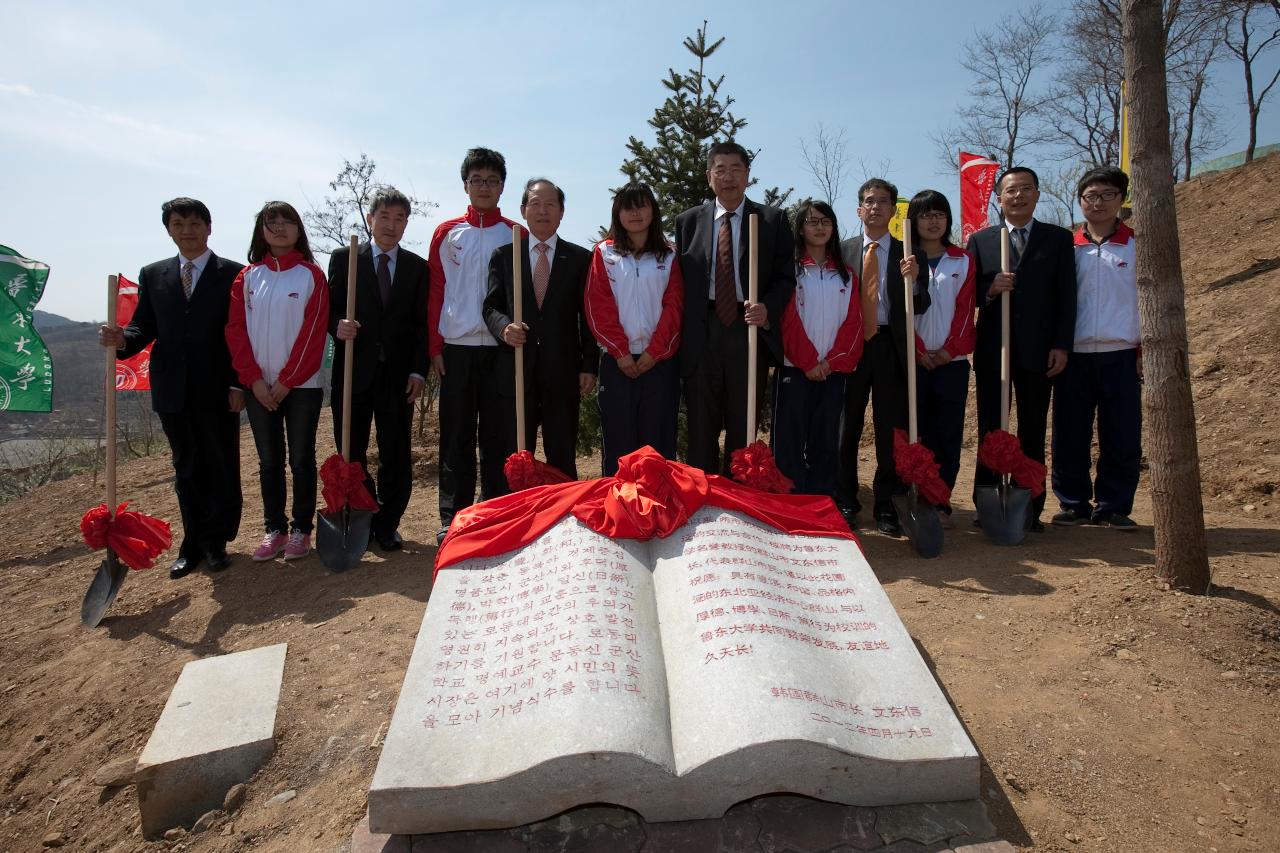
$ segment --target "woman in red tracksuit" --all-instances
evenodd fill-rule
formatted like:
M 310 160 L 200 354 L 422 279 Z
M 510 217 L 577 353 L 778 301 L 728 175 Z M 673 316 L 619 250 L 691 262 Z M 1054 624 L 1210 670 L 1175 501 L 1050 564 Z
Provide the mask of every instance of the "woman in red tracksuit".
M 778 469 L 795 483 L 795 493 L 823 495 L 834 494 L 838 469 L 839 422 L 843 406 L 845 375 L 855 370 L 864 343 L 857 277 L 845 266 L 841 255 L 837 217 L 828 203 L 806 199 L 797 209 L 795 247 L 797 287 L 781 321 L 785 364 L 775 375 L 772 448 Z
M 321 367 L 325 344 L 328 313 L 328 290 L 324 273 L 315 264 L 300 216 L 288 202 L 268 202 L 257 215 L 248 255 L 249 263 L 233 284 L 226 337 L 240 382 L 252 392 L 246 396 L 246 407 L 260 462 L 260 484 L 264 507 L 265 537 L 252 556 L 254 561 L 270 561 L 282 553 L 287 561 L 308 555 L 316 505 L 317 481 L 315 445 L 323 393 Z M 285 515 L 286 484 L 285 479 L 286 437 L 289 466 L 293 476 L 292 520 Z
M 632 182 L 618 191 L 614 198 L 608 236 L 595 247 L 584 296 L 584 309 L 590 329 L 607 356 L 601 360 L 598 399 L 602 427 L 603 475 L 615 475 L 619 457 L 648 444 L 668 459 L 675 460 L 679 393 L 678 352 L 683 301 L 683 284 L 675 252 L 667 242 L 655 195 L 647 185 Z
M 970 369 L 968 358 L 975 348 L 975 264 L 968 253 L 951 243 L 952 213 L 946 196 L 934 190 L 924 190 L 912 198 L 907 211 L 918 250 L 924 251 L 930 266 L 930 309 L 916 317 L 918 425 L 920 442 L 933 452 L 940 467 L 939 474 L 949 487 L 954 487 L 959 467 Z M 943 527 L 952 527 L 951 506 L 937 507 Z M 915 257 L 903 260 L 903 274 L 916 275 Z

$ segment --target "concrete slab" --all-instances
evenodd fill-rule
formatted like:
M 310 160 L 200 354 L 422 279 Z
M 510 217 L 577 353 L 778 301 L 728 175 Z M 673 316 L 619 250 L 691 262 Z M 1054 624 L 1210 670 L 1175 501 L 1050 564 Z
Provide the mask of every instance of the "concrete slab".
M 138 761 L 135 779 L 144 835 L 152 839 L 171 827 L 190 825 L 205 812 L 220 808 L 230 786 L 248 779 L 274 751 L 274 729 L 287 645 L 281 644 L 196 661 L 186 664 Z

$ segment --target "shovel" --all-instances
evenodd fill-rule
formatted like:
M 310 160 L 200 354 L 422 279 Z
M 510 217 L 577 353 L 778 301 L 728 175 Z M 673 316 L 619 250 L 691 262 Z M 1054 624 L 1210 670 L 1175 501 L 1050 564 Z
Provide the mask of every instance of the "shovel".
M 975 505 L 983 531 L 995 543 L 1003 545 L 1018 545 L 1025 539 L 1027 513 L 1031 498 L 1031 490 L 1011 484 L 1010 475 L 1001 475 L 999 485 L 976 485 L 974 495 Z M 1010 363 L 1010 294 L 1006 292 L 1001 295 L 1001 430 L 1008 431 L 1011 388 Z M 1001 260 L 1002 272 L 1010 272 L 1010 246 L 1008 228 L 1001 228 Z
M 373 512 L 366 510 L 353 509 L 347 503 L 335 513 L 317 513 L 316 549 L 322 563 L 333 572 L 340 573 L 356 567 L 368 546 Z M 354 341 L 347 341 L 344 347 L 341 447 L 341 455 L 344 462 L 350 462 L 350 443 Z M 355 320 L 358 238 L 353 234 L 350 239 L 346 303 L 346 320 Z
M 892 499 L 900 523 L 910 542 L 919 555 L 926 558 L 935 558 L 942 552 L 944 539 L 942 527 L 935 506 L 920 499 L 917 486 L 912 483 L 906 494 L 894 495 Z M 906 313 L 906 368 L 908 384 L 909 441 L 912 445 L 918 441 L 918 428 L 915 353 L 914 307 L 913 282 L 904 278 L 904 286 Z M 912 254 L 910 220 L 903 219 L 904 258 Z
M 83 627 L 93 628 L 98 625 L 115 599 L 129 570 L 109 547 L 105 558 L 99 567 L 82 602 L 81 619 Z M 105 380 L 105 450 L 106 506 L 114 520 L 117 505 L 116 498 L 116 349 L 107 346 Z M 108 279 L 107 325 L 114 328 L 117 320 L 118 276 L 112 274 Z

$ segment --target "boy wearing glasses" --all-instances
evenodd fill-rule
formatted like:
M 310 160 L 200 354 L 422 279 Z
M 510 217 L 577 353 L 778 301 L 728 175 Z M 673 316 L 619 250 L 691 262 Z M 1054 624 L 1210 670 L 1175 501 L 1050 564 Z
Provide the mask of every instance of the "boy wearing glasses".
M 1077 195 L 1085 222 L 1074 238 L 1077 292 L 1073 354 L 1056 382 L 1053 403 L 1053 490 L 1062 507 L 1052 520 L 1055 525 L 1068 526 L 1089 522 L 1132 531 L 1136 526 L 1129 516 L 1138 483 L 1141 454 L 1141 358 L 1134 233 L 1118 216 L 1128 188 L 1128 175 L 1113 166 L 1091 168 L 1078 182 Z M 1096 478 L 1090 482 L 1091 448 L 1096 411 L 1099 449 Z
M 432 369 L 440 383 L 439 509 L 441 525 L 436 542 L 442 542 L 455 513 L 475 502 L 478 448 L 481 501 L 508 492 L 503 470 L 510 408 L 493 386 L 494 365 L 498 344 L 483 321 L 482 306 L 488 288 L 489 260 L 497 249 L 512 244 L 513 221 L 503 217 L 498 206 L 506 175 L 505 158 L 498 152 L 484 148 L 469 149 L 461 167 L 462 184 L 470 202 L 464 215 L 444 222 L 436 229 L 429 251 L 428 343 Z
M 1037 173 L 1026 167 L 1014 166 L 998 177 L 996 188 L 1004 222 L 974 233 L 967 244 L 976 264 L 978 316 L 974 371 L 976 380 L 979 439 L 1000 426 L 1001 379 L 1000 374 L 1001 323 L 1000 294 L 1011 292 L 1011 363 L 1012 395 L 1016 400 L 1017 434 L 1023 454 L 1043 464 L 1052 381 L 1066 368 L 1074 337 L 1076 317 L 1076 280 L 1073 238 L 1069 230 L 1032 218 L 1039 196 Z M 1033 532 L 1045 531 L 1039 517 L 1046 501 L 1044 492 L 1032 499 L 1026 527 Z M 1001 226 L 1009 229 L 1011 248 L 1011 273 L 1001 273 Z M 998 475 L 979 463 L 975 472 L 975 486 L 998 484 Z

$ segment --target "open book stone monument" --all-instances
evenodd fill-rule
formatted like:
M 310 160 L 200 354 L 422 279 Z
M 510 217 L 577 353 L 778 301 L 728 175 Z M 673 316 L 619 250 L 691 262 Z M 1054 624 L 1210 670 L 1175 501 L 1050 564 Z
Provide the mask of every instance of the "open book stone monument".
M 875 805 L 973 799 L 979 795 L 979 757 L 855 542 L 845 539 L 788 535 L 739 513 L 707 505 L 668 538 L 638 541 L 601 536 L 569 514 L 528 547 L 497 557 L 471 559 L 439 572 L 369 793 L 370 826 L 373 832 L 407 834 L 516 826 L 586 803 L 609 803 L 634 809 L 650 822 L 719 817 L 734 804 L 765 793 L 790 792 L 844 804 Z

